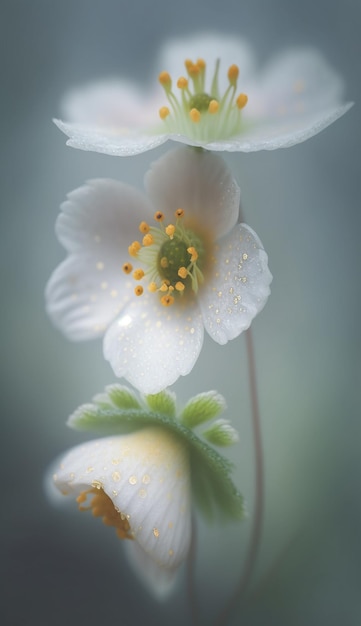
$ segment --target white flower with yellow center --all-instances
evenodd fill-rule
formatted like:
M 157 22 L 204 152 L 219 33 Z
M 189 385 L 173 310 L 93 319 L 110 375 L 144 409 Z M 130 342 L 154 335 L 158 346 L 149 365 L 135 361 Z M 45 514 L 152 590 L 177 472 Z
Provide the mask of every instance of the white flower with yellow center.
M 192 497 L 206 517 L 217 515 L 224 519 L 241 519 L 243 515 L 243 500 L 231 481 L 229 463 L 205 441 L 220 446 L 229 446 L 239 439 L 230 423 L 223 419 L 215 419 L 225 410 L 225 400 L 215 391 L 200 394 L 191 399 L 177 416 L 176 397 L 169 391 L 139 399 L 130 389 L 120 385 L 112 385 L 93 399 L 93 403 L 81 406 L 69 419 L 69 426 L 79 430 L 91 430 L 107 436 L 79 445 L 68 452 L 56 466 L 52 481 L 62 494 L 76 497 L 80 510 L 91 510 L 95 517 L 100 517 L 106 525 L 114 527 L 118 537 L 131 544 L 128 555 L 133 565 L 148 585 L 160 594 L 172 579 L 171 575 L 186 558 L 191 540 L 191 511 Z M 211 421 L 211 425 L 199 436 L 192 431 Z
M 72 340 L 95 338 L 104 334 L 104 356 L 110 362 L 116 375 L 125 378 L 144 393 L 155 393 L 172 384 L 178 377 L 189 373 L 197 359 L 203 343 L 204 328 L 216 342 L 223 345 L 248 328 L 252 320 L 263 307 L 270 293 L 269 285 L 272 278 L 267 265 L 267 256 L 258 237 L 247 225 L 238 223 L 240 191 L 223 159 L 213 154 L 183 147 L 170 152 L 153 164 L 144 181 L 151 201 L 127 185 L 112 180 L 94 180 L 70 194 L 57 221 L 56 230 L 59 239 L 69 253 L 68 258 L 56 269 L 46 288 L 47 310 L 55 324 Z
M 246 152 L 292 146 L 313 136 L 342 116 L 353 104 L 343 102 L 343 84 L 341 79 L 327 64 L 319 53 L 312 49 L 290 49 L 269 62 L 262 73 L 255 72 L 253 56 L 245 43 L 235 38 L 210 35 L 203 35 L 171 42 L 164 47 L 158 65 L 160 70 L 159 81 L 166 94 L 155 90 L 144 94 L 132 84 L 118 80 L 110 80 L 89 85 L 68 94 L 63 104 L 66 121 L 54 120 L 58 127 L 70 138 L 67 143 L 72 147 L 120 156 L 134 155 L 159 146 L 169 139 L 215 151 L 221 150 Z

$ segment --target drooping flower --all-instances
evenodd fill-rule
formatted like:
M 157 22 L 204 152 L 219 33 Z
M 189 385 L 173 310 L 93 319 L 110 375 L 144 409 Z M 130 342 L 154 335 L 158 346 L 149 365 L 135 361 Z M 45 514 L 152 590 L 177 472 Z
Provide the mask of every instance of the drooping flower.
M 221 150 L 246 152 L 292 146 L 313 136 L 342 116 L 353 104 L 343 102 L 343 82 L 317 51 L 307 48 L 287 50 L 268 63 L 262 73 L 255 72 L 253 56 L 247 45 L 239 39 L 214 35 L 198 35 L 191 38 L 171 42 L 164 47 L 158 65 L 159 81 L 165 93 L 155 89 L 147 93 L 126 81 L 110 80 L 92 84 L 70 92 L 64 100 L 63 107 L 66 121 L 54 120 L 57 125 L 69 138 L 67 144 L 73 147 L 118 156 L 129 156 L 157 147 L 169 139 L 215 151 Z
M 229 477 L 230 469 L 228 462 L 203 440 L 207 439 L 216 445 L 230 445 L 237 440 L 237 433 L 229 423 L 222 419 L 214 419 L 225 410 L 224 398 L 214 391 L 201 394 L 192 398 L 177 416 L 175 395 L 169 391 L 139 399 L 130 389 L 120 385 L 112 385 L 93 399 L 93 403 L 81 406 L 69 419 L 68 425 L 79 430 L 91 430 L 107 436 L 78 445 L 67 453 L 57 465 L 52 481 L 62 494 L 75 496 L 80 510 L 92 510 L 94 517 L 101 517 L 105 525 L 115 527 L 118 538 L 128 540 L 131 563 L 151 589 L 160 595 L 167 591 L 174 572 L 186 558 L 191 538 L 191 515 L 192 497 L 207 516 L 217 514 L 222 518 L 241 519 L 243 515 L 243 500 Z M 209 421 L 213 422 L 201 439 L 192 429 Z
M 47 310 L 53 321 L 72 340 L 92 339 L 104 334 L 104 354 L 117 376 L 125 378 L 144 393 L 155 393 L 172 384 L 179 376 L 188 374 L 197 360 L 203 341 L 204 328 L 217 343 L 224 344 L 248 328 L 252 320 L 263 307 L 270 292 L 269 285 L 272 278 L 267 266 L 267 256 L 258 237 L 247 225 L 237 223 L 239 211 L 239 189 L 224 161 L 216 155 L 184 147 L 170 152 L 153 164 L 144 181 L 151 201 L 125 184 L 109 180 L 94 180 L 70 194 L 57 221 L 56 230 L 59 239 L 69 253 L 67 258 L 54 272 L 46 288 Z

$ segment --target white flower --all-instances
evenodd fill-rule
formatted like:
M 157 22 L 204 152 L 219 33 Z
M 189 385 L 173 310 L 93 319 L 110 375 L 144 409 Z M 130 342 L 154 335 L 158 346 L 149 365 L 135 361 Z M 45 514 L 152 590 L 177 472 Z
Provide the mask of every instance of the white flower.
M 47 310 L 54 322 L 72 340 L 93 338 L 104 334 L 104 356 L 110 362 L 116 375 L 125 378 L 144 393 L 156 393 L 175 382 L 178 377 L 190 373 L 202 347 L 204 327 L 216 342 L 223 345 L 248 328 L 252 320 L 263 307 L 270 292 L 269 285 L 272 278 L 267 266 L 267 256 L 258 237 L 247 225 L 238 223 L 240 191 L 224 161 L 214 154 L 183 147 L 170 152 L 153 164 L 144 181 L 151 201 L 125 184 L 109 180 L 94 180 L 70 194 L 57 221 L 56 230 L 59 239 L 69 253 L 68 258 L 56 269 L 47 286 Z M 133 240 L 138 236 L 142 243 Z
M 114 527 L 119 538 L 130 540 L 133 564 L 139 562 L 164 584 L 168 576 L 186 559 L 191 537 L 191 494 L 189 452 L 185 445 L 165 429 L 154 426 L 128 435 L 107 437 L 86 442 L 72 449 L 62 458 L 53 478 L 56 487 L 65 495 L 75 495 L 81 511 L 91 509 L 94 516 L 101 517 L 106 525 Z M 146 580 L 150 577 L 144 572 Z
M 255 72 L 253 56 L 247 45 L 239 39 L 214 35 L 197 35 L 187 40 L 173 41 L 164 47 L 158 67 L 162 72 L 158 78 L 166 93 L 162 95 L 161 90 L 142 91 L 129 82 L 112 80 L 91 84 L 68 94 L 63 104 L 66 121 L 54 120 L 58 127 L 70 138 L 67 143 L 72 147 L 120 156 L 134 155 L 159 146 L 169 139 L 215 151 L 224 150 L 246 152 L 292 146 L 313 136 L 342 116 L 353 104 L 343 102 L 343 82 L 317 51 L 308 48 L 292 49 L 286 51 L 267 64 L 263 72 Z

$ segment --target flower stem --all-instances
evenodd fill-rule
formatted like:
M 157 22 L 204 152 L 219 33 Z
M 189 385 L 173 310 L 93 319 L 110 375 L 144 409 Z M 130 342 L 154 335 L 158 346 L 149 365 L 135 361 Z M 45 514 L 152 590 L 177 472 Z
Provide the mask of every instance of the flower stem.
M 225 626 L 238 603 L 242 598 L 248 587 L 251 580 L 257 556 L 260 543 L 262 528 L 264 503 L 263 452 L 261 432 L 261 423 L 258 399 L 256 379 L 255 359 L 252 333 L 249 328 L 246 332 L 246 344 L 249 374 L 249 378 L 251 405 L 254 454 L 255 488 L 255 499 L 253 520 L 249 546 L 242 572 L 238 583 L 226 606 L 214 622 L 215 626 Z

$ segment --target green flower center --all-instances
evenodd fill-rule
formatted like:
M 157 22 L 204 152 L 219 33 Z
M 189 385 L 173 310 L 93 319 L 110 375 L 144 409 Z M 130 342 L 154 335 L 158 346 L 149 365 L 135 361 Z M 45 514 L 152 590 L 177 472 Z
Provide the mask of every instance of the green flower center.
M 187 135 L 198 141 L 212 141 L 228 138 L 240 134 L 243 128 L 241 111 L 246 106 L 248 99 L 247 95 L 243 93 L 236 95 L 239 69 L 235 64 L 230 66 L 227 73 L 229 84 L 222 95 L 219 90 L 218 79 L 220 60 L 217 60 L 209 91 L 205 89 L 206 77 L 206 62 L 202 59 L 198 59 L 195 63 L 190 60 L 185 60 L 185 66 L 188 77 L 182 76 L 177 80 L 178 93 L 173 90 L 171 77 L 168 72 L 160 72 L 159 81 L 164 89 L 169 105 L 160 108 L 159 115 L 163 121 L 167 132 Z
M 197 293 L 199 286 L 204 280 L 204 268 L 207 256 L 205 242 L 201 236 L 184 225 L 184 212 L 181 208 L 175 212 L 176 224 L 163 225 L 164 215 L 158 211 L 153 218 L 159 223 L 158 227 L 152 227 L 142 221 L 138 228 L 143 235 L 142 244 L 135 240 L 128 248 L 130 256 L 140 261 L 142 266 L 133 270 L 133 266 L 130 262 L 123 264 L 123 271 L 127 274 L 132 273 L 133 277 L 138 283 L 134 291 L 137 296 L 143 295 L 144 289 L 140 281 L 148 279 L 148 290 L 153 293 L 159 292 L 161 296 L 161 302 L 165 307 L 174 303 L 175 299 L 191 292 Z

